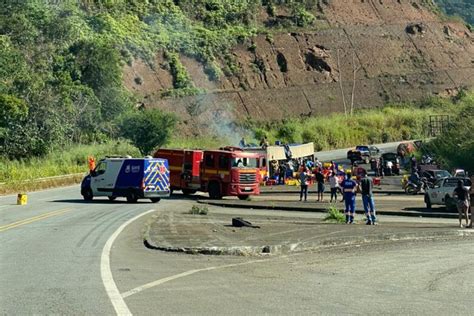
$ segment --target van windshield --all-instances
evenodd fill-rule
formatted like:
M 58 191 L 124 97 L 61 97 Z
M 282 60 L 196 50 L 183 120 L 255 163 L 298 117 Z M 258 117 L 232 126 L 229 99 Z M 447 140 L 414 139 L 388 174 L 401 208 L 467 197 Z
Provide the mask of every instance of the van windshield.
M 239 157 L 237 158 L 233 158 L 232 161 L 232 167 L 241 168 L 257 168 L 257 159 L 255 158 L 247 158 Z

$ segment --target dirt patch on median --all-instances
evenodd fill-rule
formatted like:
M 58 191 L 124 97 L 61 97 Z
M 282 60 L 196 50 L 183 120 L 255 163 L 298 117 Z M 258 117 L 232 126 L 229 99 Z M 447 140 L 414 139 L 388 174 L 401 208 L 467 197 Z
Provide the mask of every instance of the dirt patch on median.
M 161 213 L 152 218 L 147 224 L 145 230 L 144 243 L 149 248 L 164 251 L 195 254 L 258 256 L 272 254 L 277 254 L 311 250 L 344 245 L 351 245 L 392 241 L 421 240 L 429 240 L 439 238 L 465 238 L 474 237 L 471 231 L 456 229 L 454 225 L 438 224 L 398 223 L 390 223 L 374 226 L 365 226 L 362 219 L 355 225 L 334 224 L 326 222 L 320 219 L 312 219 L 292 217 L 264 216 L 250 215 L 243 217 L 261 228 L 237 227 L 231 227 L 232 215 L 214 214 L 205 216 L 171 213 Z

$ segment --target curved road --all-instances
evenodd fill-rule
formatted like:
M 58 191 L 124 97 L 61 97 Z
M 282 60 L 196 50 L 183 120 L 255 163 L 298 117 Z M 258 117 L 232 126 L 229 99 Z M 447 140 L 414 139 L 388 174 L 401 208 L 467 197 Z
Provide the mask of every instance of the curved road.
M 110 259 L 110 268 L 121 298 L 130 312 L 137 315 L 170 314 L 336 314 L 466 314 L 472 313 L 474 249 L 472 239 L 460 241 L 405 243 L 347 249 L 340 248 L 325 252 L 312 252 L 265 258 L 253 258 L 222 256 L 195 256 L 157 252 L 143 247 L 143 226 L 152 214 L 148 214 L 127 225 L 112 245 Z M 194 201 L 177 199 L 161 201 L 158 205 L 146 201 L 132 205 L 118 201 L 99 200 L 93 203 L 82 203 L 76 186 L 33 193 L 29 195 L 29 205 L 20 207 L 14 205 L 15 196 L 0 197 L 1 294 L 0 312 L 7 315 L 30 314 L 65 314 L 112 315 L 116 313 L 104 286 L 101 271 L 101 262 L 104 246 L 117 229 L 128 220 L 153 208 L 165 212 L 186 212 Z M 240 212 L 244 214 L 249 211 L 211 208 L 211 212 Z
M 30 193 L 28 206 L 15 206 L 15 196 L 0 197 L 0 246 L 1 269 L 0 286 L 1 290 L 0 313 L 10 315 L 25 314 L 113 314 L 114 311 L 105 291 L 100 274 L 100 261 L 103 248 L 107 240 L 120 225 L 129 219 L 156 206 L 147 202 L 132 205 L 121 202 L 110 203 L 107 199 L 93 203 L 83 203 L 80 198 L 78 186 Z

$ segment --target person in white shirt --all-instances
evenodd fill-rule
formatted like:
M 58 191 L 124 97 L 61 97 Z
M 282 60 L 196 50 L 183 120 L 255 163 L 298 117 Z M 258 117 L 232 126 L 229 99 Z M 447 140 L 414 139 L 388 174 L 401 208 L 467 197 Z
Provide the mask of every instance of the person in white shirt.
M 392 171 L 393 163 L 392 161 L 387 161 L 386 166 L 388 171 L 388 175 L 392 175 Z
M 331 195 L 330 202 L 332 202 L 334 196 L 334 199 L 337 203 L 337 190 L 339 186 L 338 179 L 335 174 L 334 172 L 330 175 L 329 179 L 330 187 L 330 191 Z

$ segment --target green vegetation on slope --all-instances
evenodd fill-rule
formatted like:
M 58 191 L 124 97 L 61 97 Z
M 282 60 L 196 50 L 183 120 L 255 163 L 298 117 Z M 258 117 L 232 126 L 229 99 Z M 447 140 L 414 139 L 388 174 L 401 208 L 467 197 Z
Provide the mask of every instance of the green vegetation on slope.
M 428 150 L 434 153 L 440 162 L 451 169 L 458 168 L 463 168 L 467 170 L 472 174 L 474 173 L 474 139 L 473 135 L 474 127 L 474 95 L 471 95 L 459 101 L 459 110 L 452 123 L 449 129 L 428 144 Z
M 436 0 L 436 2 L 442 10 L 444 12 L 449 15 L 462 17 L 463 19 L 471 25 L 474 25 L 474 2 L 471 0 Z
M 474 171 L 473 161 L 474 153 L 472 134 L 474 119 L 474 94 L 461 94 L 453 99 L 433 98 L 419 104 L 390 105 L 382 109 L 358 111 L 351 117 L 346 117 L 342 114 L 335 114 L 330 116 L 310 118 L 262 125 L 257 122 L 248 122 L 249 134 L 247 140 L 258 143 L 265 134 L 272 143 L 278 139 L 287 142 L 313 141 L 317 150 L 351 147 L 363 143 L 374 143 L 426 137 L 428 132 L 428 118 L 430 114 L 451 114 L 455 122 L 452 129 L 431 144 L 430 149 L 449 167 L 462 167 Z M 111 141 L 104 144 L 79 145 L 67 147 L 54 151 L 42 158 L 33 158 L 25 160 L 6 160 L 0 166 L 0 182 L 8 182 L 74 173 L 87 172 L 87 156 L 102 158 L 107 155 L 126 155 L 139 156 L 141 151 L 128 143 Z M 226 139 L 215 137 L 181 138 L 175 135 L 169 142 L 169 147 L 188 148 L 214 148 L 230 145 Z M 137 115 L 130 120 L 146 120 L 147 115 Z M 149 146 L 145 135 L 145 146 Z M 150 152 L 149 147 L 143 151 Z M 137 135 L 141 127 L 137 127 Z
M 154 0 L 32 1 L 4 1 L 0 7 L 0 106 L 2 113 L 0 120 L 0 156 L 18 159 L 45 155 L 52 150 L 76 143 L 102 142 L 128 133 L 119 129 L 123 115 L 133 116 L 135 101 L 122 85 L 122 66 L 139 56 L 152 64 L 153 56 L 159 51 L 163 51 L 174 79 L 174 89 L 165 93 L 165 97 L 199 93 L 193 86 L 189 76 L 177 57 L 179 53 L 194 57 L 203 63 L 210 79 L 215 80 L 223 73 L 215 64 L 216 55 L 226 56 L 230 64 L 229 69 L 233 69 L 232 59 L 227 49 L 257 33 L 256 16 L 262 6 L 285 6 L 296 16 L 289 22 L 298 25 L 310 24 L 312 20 L 306 9 L 316 5 L 314 0 L 269 1 L 191 0 Z
M 290 119 L 282 122 L 268 123 L 262 126 L 257 122 L 249 122 L 248 126 L 254 131 L 257 141 L 265 135 L 272 142 L 278 139 L 286 143 L 314 142 L 316 151 L 338 148 L 344 148 L 365 143 L 381 143 L 393 141 L 426 138 L 429 132 L 429 115 L 449 113 L 453 116 L 473 102 L 474 94 L 465 95 L 454 100 L 439 98 L 430 98 L 418 104 L 390 104 L 379 110 L 362 110 L 355 112 L 353 116 L 345 116 L 341 114 L 335 114 L 328 116 L 299 119 Z

